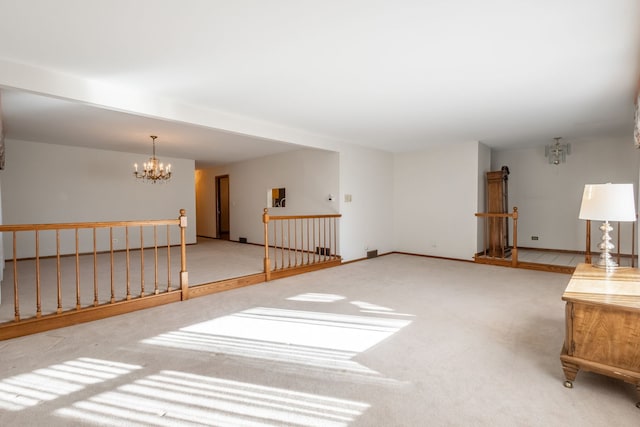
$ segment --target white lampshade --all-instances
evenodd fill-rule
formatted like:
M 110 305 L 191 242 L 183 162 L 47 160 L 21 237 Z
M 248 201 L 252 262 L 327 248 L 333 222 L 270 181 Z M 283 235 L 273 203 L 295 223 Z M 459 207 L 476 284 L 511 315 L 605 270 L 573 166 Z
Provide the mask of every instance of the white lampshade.
M 635 221 L 636 217 L 633 184 L 589 184 L 585 185 L 579 217 L 581 219 L 608 221 Z

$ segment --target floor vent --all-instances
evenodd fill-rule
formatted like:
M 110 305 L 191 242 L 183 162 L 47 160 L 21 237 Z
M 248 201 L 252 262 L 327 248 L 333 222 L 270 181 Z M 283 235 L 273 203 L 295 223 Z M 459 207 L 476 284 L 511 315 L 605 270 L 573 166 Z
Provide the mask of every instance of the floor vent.
M 247 238 L 245 237 L 239 237 L 239 243 L 247 243 Z
M 321 255 L 328 256 L 332 255 L 331 254 L 330 248 L 318 247 L 316 247 L 316 249 L 315 253 Z
M 374 258 L 378 256 L 378 251 L 376 250 L 369 250 L 371 251 L 367 251 L 367 258 Z

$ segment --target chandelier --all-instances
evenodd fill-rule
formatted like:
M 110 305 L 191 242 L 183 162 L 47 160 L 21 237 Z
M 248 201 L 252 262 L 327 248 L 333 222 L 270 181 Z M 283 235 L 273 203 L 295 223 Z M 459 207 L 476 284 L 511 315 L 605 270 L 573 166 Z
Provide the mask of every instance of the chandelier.
M 571 148 L 570 144 L 560 144 L 561 137 L 554 137 L 555 144 L 547 145 L 545 147 L 545 157 L 548 157 L 549 163 L 556 165 L 566 162 L 566 156 L 571 154 Z
M 134 176 L 142 181 L 154 183 L 168 181 L 171 177 L 171 165 L 167 164 L 166 168 L 156 157 L 155 152 L 155 145 L 157 136 L 151 134 L 151 138 L 153 142 L 153 153 L 148 162 L 143 163 L 143 170 L 139 172 L 137 163 L 134 164 Z

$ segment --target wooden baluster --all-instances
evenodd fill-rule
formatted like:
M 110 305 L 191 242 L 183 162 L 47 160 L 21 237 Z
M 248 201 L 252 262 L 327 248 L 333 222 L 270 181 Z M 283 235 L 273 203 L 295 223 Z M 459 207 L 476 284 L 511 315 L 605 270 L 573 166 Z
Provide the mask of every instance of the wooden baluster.
M 298 262 L 298 256 L 297 258 L 298 252 L 297 250 L 298 246 L 297 235 L 297 219 L 294 219 L 294 244 L 293 242 L 294 250 L 294 266 L 296 266 L 298 265 L 297 260 Z
M 157 232 L 157 225 L 153 225 L 154 235 L 154 294 L 159 294 L 158 281 L 158 255 Z
M 279 220 L 281 231 L 281 237 L 280 241 L 281 245 L 280 244 L 281 262 L 281 268 L 284 268 L 284 255 L 285 251 L 284 244 L 284 221 L 280 220 Z
M 322 254 L 323 254 L 322 261 L 325 262 L 327 257 L 326 251 L 327 247 L 327 245 L 326 240 L 327 242 L 326 218 L 323 218 L 323 235 Z
M 326 262 L 329 258 L 329 254 L 328 253 L 330 249 L 330 228 L 328 222 L 328 218 L 324 218 L 323 220 L 325 225 L 324 224 L 325 232 L 325 239 L 324 250 L 325 260 Z
M 270 268 L 269 247 L 269 232 L 268 234 L 269 218 L 268 209 L 264 208 L 262 220 L 263 220 L 264 234 L 264 252 L 263 267 L 265 275 L 265 279 L 267 282 L 270 278 L 270 274 L 271 266 Z M 275 242 L 274 245 L 275 248 Z
M 278 256 L 278 248 L 277 244 L 278 238 L 277 227 L 278 221 L 274 220 L 273 221 L 273 253 L 274 265 L 272 265 L 271 270 L 272 271 L 273 271 L 277 270 L 278 262 L 277 260 Z
M 97 254 L 96 233 L 96 229 L 97 228 L 93 227 L 93 258 L 94 280 L 94 297 L 93 306 L 99 306 L 98 289 L 98 284 L 97 261 Z
M 14 318 L 16 322 L 20 321 L 19 299 L 18 284 L 18 280 L 17 257 L 17 244 L 16 231 L 12 231 L 13 239 L 13 268 L 14 296 Z
M 80 278 L 79 255 L 79 230 L 76 226 L 75 231 L 75 258 L 76 280 L 76 310 L 80 310 L 81 306 Z
M 185 300 L 189 298 L 188 280 L 188 275 L 186 261 L 186 231 L 187 223 L 186 210 L 180 208 L 180 225 L 179 223 L 180 231 L 181 262 L 180 283 L 182 294 L 182 300 Z
M 500 225 L 500 230 L 499 234 L 500 242 L 499 241 L 500 249 L 500 258 L 505 259 L 507 254 L 506 249 L 506 236 L 505 229 L 506 219 L 505 217 L 501 215 L 498 219 L 498 221 Z
M 334 248 L 335 243 L 334 238 L 334 231 L 335 223 L 334 218 L 330 218 L 329 220 L 328 218 L 329 224 L 329 259 L 333 261 L 335 249 Z
M 291 232 L 290 221 L 291 220 L 287 219 L 287 247 L 288 265 L 289 269 L 291 266 Z
M 315 254 L 316 236 L 316 232 L 315 225 L 316 219 L 311 217 L 310 222 L 311 234 L 309 253 L 310 259 L 309 263 L 311 264 L 315 263 Z
M 518 208 L 514 206 L 513 211 L 513 238 L 512 261 L 512 266 L 517 268 L 518 264 L 518 249 L 517 245 L 518 227 L 517 228 L 518 220 Z
M 319 253 L 317 250 L 317 248 L 320 243 L 319 239 L 320 233 L 320 221 L 318 218 L 317 221 L 314 217 L 314 238 L 313 255 L 314 263 L 316 263 L 318 259 L 317 256 Z M 316 233 L 318 239 L 316 243 Z M 316 231 L 316 222 L 317 224 L 317 234 Z
M 141 224 L 139 228 L 140 236 L 140 264 L 141 274 L 140 278 L 141 278 L 140 286 L 141 290 L 140 293 L 140 297 L 144 297 L 145 292 L 144 273 L 144 244 L 143 231 L 143 227 Z
M 332 230 L 333 230 L 332 218 L 327 218 L 328 228 L 328 244 L 327 249 L 328 247 L 328 259 L 330 262 L 332 258 L 333 246 L 333 234 Z
M 306 265 L 305 256 L 308 252 L 307 253 L 308 241 L 308 218 L 301 219 L 301 265 Z
M 326 244 L 325 253 L 327 260 L 330 260 L 331 258 L 332 235 L 331 228 L 331 219 L 329 218 L 325 218 L 326 225 L 327 231 L 327 240 Z
M 114 262 L 113 231 L 113 227 L 109 227 L 110 245 L 110 293 L 111 291 L 110 299 L 110 303 L 115 303 L 115 298 L 114 275 Z
M 275 271 L 277 268 L 277 221 L 269 219 L 270 220 L 268 221 L 273 223 L 273 229 L 272 227 L 273 235 L 273 243 L 272 247 L 273 249 L 272 253 L 273 257 L 273 263 L 272 261 L 270 271 Z
M 333 222 L 334 240 L 334 250 L 333 252 L 334 258 L 338 258 L 338 254 L 337 245 L 338 242 L 337 237 L 337 226 L 338 228 L 337 218 L 333 218 Z
M 274 219 L 273 224 L 273 228 L 274 240 L 273 247 L 274 261 L 275 263 L 271 270 L 272 271 L 274 271 L 278 269 L 278 234 L 277 229 L 278 221 Z
M 483 240 L 484 242 L 483 246 L 484 250 L 484 256 L 487 257 L 491 253 L 488 251 L 489 247 L 488 237 L 489 235 L 489 221 L 488 217 L 484 216 L 483 218 L 483 222 L 485 227 L 484 238 Z
M 125 242 L 126 248 L 125 246 L 126 260 L 126 300 L 131 300 L 130 285 L 130 257 L 129 234 L 129 227 L 125 225 Z
M 59 315 L 62 311 L 62 302 L 61 279 L 61 268 L 60 245 L 60 230 L 56 228 L 56 259 L 57 281 L 57 309 L 56 311 Z
M 167 253 L 167 276 L 168 278 L 167 291 L 168 293 L 171 289 L 171 256 L 170 235 L 170 227 L 168 224 L 166 227 Z
M 309 265 L 310 263 L 310 227 L 309 225 L 310 221 L 308 217 L 305 222 L 306 222 L 307 236 L 307 247 L 306 245 L 307 259 L 306 264 Z
M 40 318 L 42 313 L 41 308 L 41 292 L 40 271 L 39 248 L 39 230 L 35 229 L 35 256 L 36 278 L 36 318 Z

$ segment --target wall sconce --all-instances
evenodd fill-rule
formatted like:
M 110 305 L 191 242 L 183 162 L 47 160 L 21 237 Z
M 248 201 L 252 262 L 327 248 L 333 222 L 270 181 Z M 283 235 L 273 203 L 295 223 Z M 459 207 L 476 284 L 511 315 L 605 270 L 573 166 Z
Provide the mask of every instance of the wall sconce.
M 555 143 L 545 146 L 545 155 L 548 159 L 550 164 L 558 165 L 558 164 L 566 162 L 566 156 L 571 154 L 571 148 L 570 144 L 560 144 L 561 137 L 554 137 Z
M 594 266 L 608 269 L 612 269 L 618 266 L 611 258 L 610 251 L 614 248 L 609 233 L 612 229 L 608 221 L 619 221 L 632 222 L 636 220 L 636 214 L 634 196 L 633 184 L 609 184 L 589 184 L 585 185 L 579 216 L 580 219 L 597 220 L 604 221 L 600 228 L 603 234 L 599 246 L 601 253 L 599 260 Z

